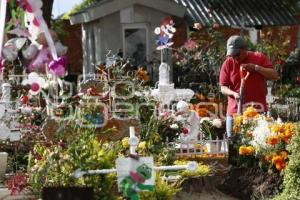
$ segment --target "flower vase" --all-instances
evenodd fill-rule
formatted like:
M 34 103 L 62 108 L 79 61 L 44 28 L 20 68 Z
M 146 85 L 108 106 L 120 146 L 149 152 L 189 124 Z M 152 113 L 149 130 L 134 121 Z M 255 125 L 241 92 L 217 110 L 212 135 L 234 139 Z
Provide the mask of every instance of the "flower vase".
M 8 154 L 5 152 L 0 152 L 0 182 L 3 182 L 7 166 L 7 162 Z

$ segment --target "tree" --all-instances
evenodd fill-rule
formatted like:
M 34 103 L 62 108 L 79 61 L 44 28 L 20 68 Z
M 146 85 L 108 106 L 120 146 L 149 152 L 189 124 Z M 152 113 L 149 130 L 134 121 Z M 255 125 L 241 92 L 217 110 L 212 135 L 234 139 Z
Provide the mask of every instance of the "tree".
M 43 4 L 42 10 L 43 12 L 43 16 L 47 24 L 50 25 L 51 18 L 52 16 L 52 12 L 54 0 L 42 0 Z

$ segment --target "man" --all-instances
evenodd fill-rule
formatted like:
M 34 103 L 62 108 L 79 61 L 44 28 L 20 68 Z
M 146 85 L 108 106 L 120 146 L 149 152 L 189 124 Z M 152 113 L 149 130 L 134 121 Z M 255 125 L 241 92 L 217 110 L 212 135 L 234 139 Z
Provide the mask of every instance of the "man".
M 237 103 L 240 97 L 239 90 L 240 90 L 241 80 L 240 69 L 244 71 L 250 73 L 245 83 L 244 88 L 243 103 L 243 107 L 248 104 L 255 104 L 261 112 L 267 112 L 266 99 L 266 90 L 265 79 L 274 80 L 278 80 L 278 75 L 271 62 L 263 53 L 247 51 L 245 42 L 242 37 L 237 35 L 232 35 L 227 41 L 227 57 L 222 65 L 220 73 L 219 82 L 221 89 L 222 94 L 227 95 L 228 97 L 227 113 L 226 124 L 226 128 L 227 136 L 231 137 L 232 134 L 233 114 L 237 113 Z

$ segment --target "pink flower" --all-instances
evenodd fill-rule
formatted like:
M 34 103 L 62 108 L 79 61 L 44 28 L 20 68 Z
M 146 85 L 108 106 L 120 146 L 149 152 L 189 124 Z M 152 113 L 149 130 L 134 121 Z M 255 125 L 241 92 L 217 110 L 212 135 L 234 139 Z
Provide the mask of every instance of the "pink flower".
M 192 50 L 198 47 L 197 43 L 193 40 L 191 39 L 189 39 L 185 42 L 184 47 L 188 50 Z

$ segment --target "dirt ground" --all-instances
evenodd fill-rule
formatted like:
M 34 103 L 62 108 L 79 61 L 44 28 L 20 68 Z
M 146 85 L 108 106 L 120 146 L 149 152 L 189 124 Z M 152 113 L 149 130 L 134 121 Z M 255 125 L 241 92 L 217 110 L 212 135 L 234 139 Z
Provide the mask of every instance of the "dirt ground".
M 174 200 L 239 200 L 237 199 L 224 194 L 221 192 L 217 190 L 212 193 L 206 192 L 199 193 L 197 192 L 195 193 L 179 192 L 176 196 Z

